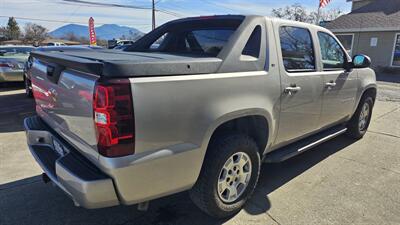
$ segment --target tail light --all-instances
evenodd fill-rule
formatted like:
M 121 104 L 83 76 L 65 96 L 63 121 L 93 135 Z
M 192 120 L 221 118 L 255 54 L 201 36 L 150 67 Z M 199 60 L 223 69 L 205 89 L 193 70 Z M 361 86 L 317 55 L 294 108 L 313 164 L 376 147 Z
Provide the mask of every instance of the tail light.
M 14 65 L 11 64 L 6 62 L 0 62 L 0 67 L 10 68 L 14 68 Z
M 94 117 L 94 121 L 96 129 L 97 143 L 97 147 L 100 154 L 106 157 L 120 157 L 134 154 L 134 119 L 131 87 L 128 79 L 121 79 L 97 83 L 95 88 L 93 105 Z

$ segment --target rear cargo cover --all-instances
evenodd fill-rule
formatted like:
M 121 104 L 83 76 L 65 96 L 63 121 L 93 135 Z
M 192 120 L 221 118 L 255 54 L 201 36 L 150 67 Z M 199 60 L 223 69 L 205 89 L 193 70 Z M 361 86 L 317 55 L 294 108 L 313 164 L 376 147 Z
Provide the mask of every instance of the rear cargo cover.
M 32 56 L 42 61 L 49 63 L 53 63 L 64 66 L 70 69 L 74 69 L 85 72 L 107 77 L 126 77 L 149 76 L 182 75 L 216 73 L 222 62 L 221 59 L 214 57 L 202 57 L 184 54 L 153 53 L 147 52 L 128 52 L 112 50 L 88 50 L 86 51 L 41 52 L 31 52 Z

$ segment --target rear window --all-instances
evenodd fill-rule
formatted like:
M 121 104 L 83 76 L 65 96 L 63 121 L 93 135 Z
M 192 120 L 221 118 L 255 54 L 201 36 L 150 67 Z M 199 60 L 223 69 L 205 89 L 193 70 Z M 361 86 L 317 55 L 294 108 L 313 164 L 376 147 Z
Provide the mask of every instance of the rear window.
M 151 45 L 150 50 L 154 51 L 192 54 L 210 56 L 217 56 L 223 48 L 227 43 L 232 35 L 236 31 L 233 29 L 222 28 L 220 29 L 209 29 L 189 30 L 182 32 L 177 33 L 173 32 L 169 32 L 161 36 L 161 38 L 156 41 Z
M 198 53 L 202 54 L 203 53 L 215 56 L 217 56 L 229 40 L 235 30 L 222 29 L 216 30 L 218 29 L 212 29 L 210 30 L 194 30 L 187 33 L 185 38 L 186 40 L 186 47 L 185 51 L 191 53 Z
M 138 41 L 130 48 L 125 51 L 167 52 L 168 53 L 185 54 L 216 57 L 226 45 L 245 17 L 227 17 L 223 18 L 219 17 L 204 18 L 206 19 L 198 18 L 176 21 L 166 24 L 148 34 Z

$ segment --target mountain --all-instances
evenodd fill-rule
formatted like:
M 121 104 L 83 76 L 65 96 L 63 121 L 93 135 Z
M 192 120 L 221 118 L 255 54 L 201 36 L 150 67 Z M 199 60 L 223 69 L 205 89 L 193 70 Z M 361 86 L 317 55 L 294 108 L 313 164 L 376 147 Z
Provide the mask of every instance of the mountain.
M 97 39 L 109 40 L 114 38 L 117 39 L 123 36 L 127 38 L 132 36 L 132 38 L 137 37 L 144 35 L 144 33 L 134 28 L 112 24 L 107 24 L 96 27 L 95 28 Z M 52 37 L 57 38 L 62 38 L 71 33 L 78 37 L 83 37 L 88 38 L 89 36 L 88 26 L 72 24 L 68 24 L 61 27 L 49 33 Z

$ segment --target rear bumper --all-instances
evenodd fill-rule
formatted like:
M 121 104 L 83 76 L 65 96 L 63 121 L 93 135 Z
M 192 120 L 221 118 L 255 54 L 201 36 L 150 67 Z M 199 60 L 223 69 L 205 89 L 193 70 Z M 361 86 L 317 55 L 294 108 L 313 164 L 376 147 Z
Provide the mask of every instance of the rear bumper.
M 119 205 L 119 201 L 116 193 L 112 179 L 101 171 L 60 138 L 49 129 L 38 116 L 27 118 L 24 121 L 29 149 L 35 159 L 50 179 L 68 195 L 72 198 L 76 205 L 86 208 L 101 208 Z M 57 152 L 54 142 L 59 143 L 65 153 L 62 154 Z M 60 149 L 58 145 L 58 151 Z

